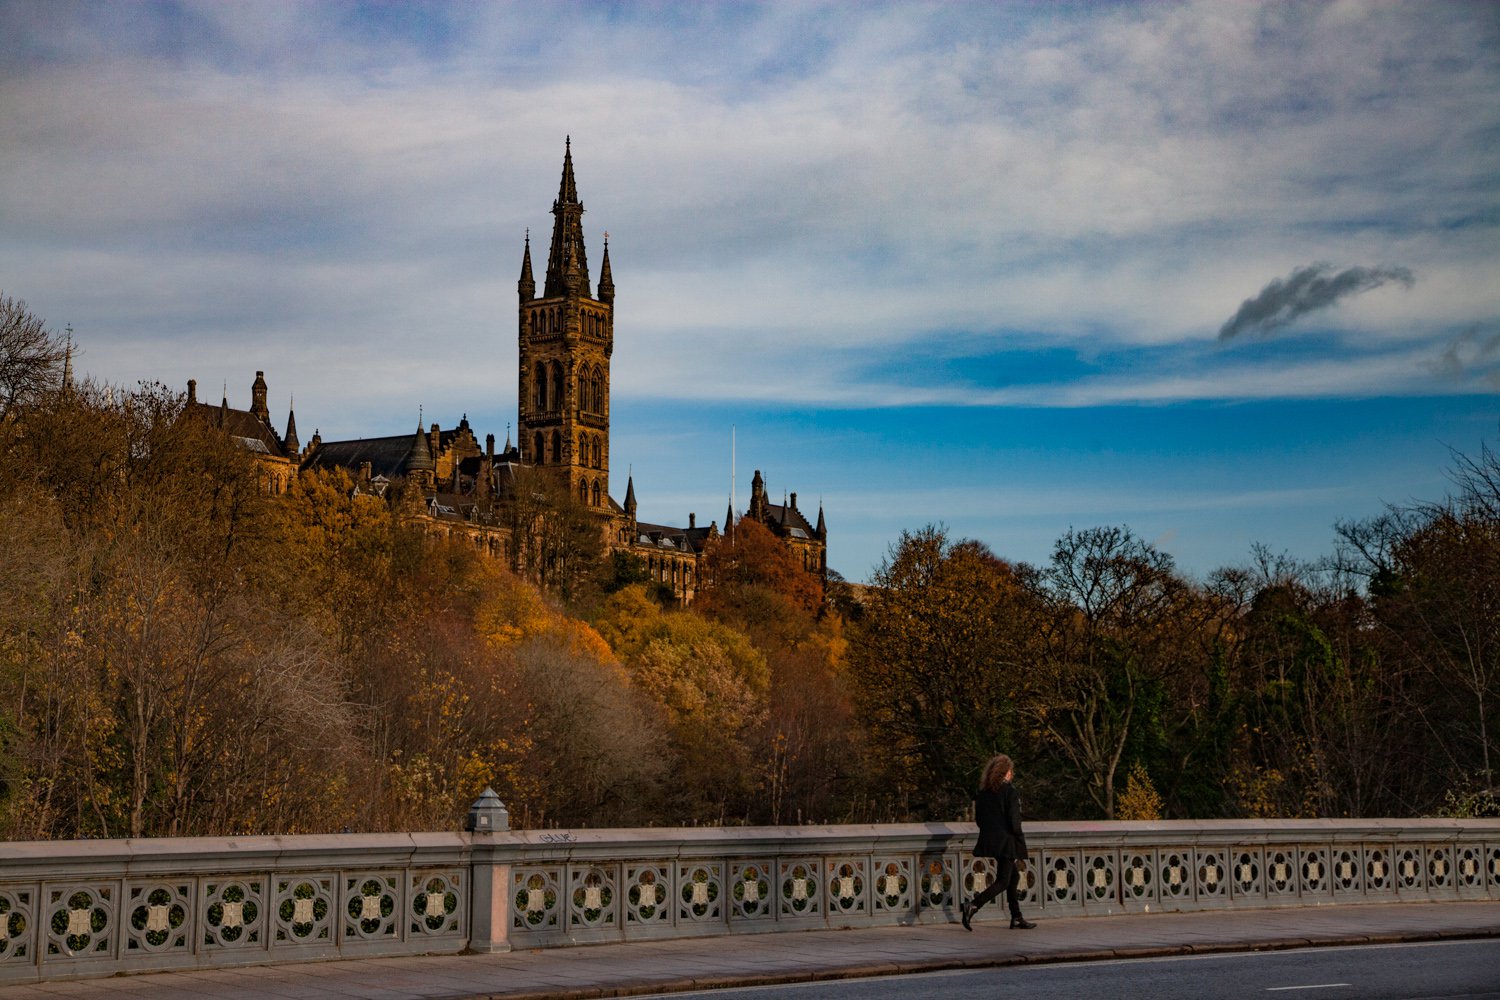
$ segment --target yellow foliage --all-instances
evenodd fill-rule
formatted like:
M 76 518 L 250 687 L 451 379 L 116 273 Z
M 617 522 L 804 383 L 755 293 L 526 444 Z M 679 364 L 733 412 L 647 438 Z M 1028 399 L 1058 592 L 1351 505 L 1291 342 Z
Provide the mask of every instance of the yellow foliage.
M 503 649 L 527 639 L 545 634 L 550 630 L 558 616 L 538 590 L 518 577 L 496 570 L 487 582 L 486 595 L 476 610 L 475 625 L 479 633 L 493 649 Z
M 597 632 L 621 660 L 628 660 L 638 654 L 659 628 L 665 613 L 659 604 L 650 598 L 641 584 L 626 586 L 608 597 L 596 622 Z
M 1161 820 L 1162 799 L 1155 789 L 1148 773 L 1138 760 L 1132 767 L 1128 776 L 1125 790 L 1116 803 L 1115 818 L 1121 820 Z
M 555 641 L 574 654 L 605 664 L 616 664 L 609 643 L 590 625 L 567 615 L 548 601 L 541 591 L 525 580 L 492 565 L 486 568 L 483 584 L 486 595 L 480 602 L 475 613 L 475 628 L 491 648 L 498 651 L 512 648 L 527 640 L 542 639 Z

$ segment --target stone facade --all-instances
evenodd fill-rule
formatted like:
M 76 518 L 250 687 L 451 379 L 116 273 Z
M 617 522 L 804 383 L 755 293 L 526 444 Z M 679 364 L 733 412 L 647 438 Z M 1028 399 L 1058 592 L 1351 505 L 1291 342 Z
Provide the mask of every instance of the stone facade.
M 706 543 L 721 532 L 716 522 L 700 528 L 693 513 L 684 527 L 638 521 L 634 482 L 628 477 L 623 504 L 610 494 L 610 369 L 614 343 L 614 290 L 606 233 L 596 286 L 591 280 L 570 142 L 566 147 L 541 295 L 537 293 L 528 231 L 517 288 L 518 401 L 517 439 L 496 450 L 494 434 L 487 434 L 482 448 L 465 415 L 452 430 L 435 423 L 403 435 L 324 442 L 317 432 L 304 448 L 298 444 L 294 414 L 289 413 L 286 435 L 278 435 L 271 423 L 263 372 L 256 373 L 250 410 L 231 410 L 226 399 L 217 407 L 196 402 L 196 383 L 189 382 L 189 402 L 196 412 L 225 429 L 261 459 L 269 490 L 280 493 L 301 469 L 347 468 L 360 489 L 382 494 L 395 482 L 415 484 L 405 515 L 423 520 L 435 534 L 466 537 L 484 553 L 503 557 L 512 550 L 503 510 L 521 478 L 537 474 L 598 517 L 607 550 L 625 550 L 641 558 L 651 576 L 687 604 L 698 590 Z M 798 509 L 794 492 L 781 504 L 770 503 L 760 471 L 756 471 L 747 515 L 767 526 L 796 552 L 804 567 L 826 579 L 826 523 L 820 506 L 815 526 Z M 733 507 L 726 514 L 726 528 L 734 521 Z

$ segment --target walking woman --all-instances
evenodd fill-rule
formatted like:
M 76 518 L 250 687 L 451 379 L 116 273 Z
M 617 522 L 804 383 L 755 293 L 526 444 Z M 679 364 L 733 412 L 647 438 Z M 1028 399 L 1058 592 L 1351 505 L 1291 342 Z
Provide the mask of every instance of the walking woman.
M 986 764 L 975 800 L 975 815 L 979 831 L 974 856 L 994 858 L 998 866 L 996 879 L 970 902 L 961 903 L 961 920 L 965 929 L 972 931 L 971 921 L 976 911 L 1005 891 L 1011 917 L 1011 929 L 1033 929 L 1037 924 L 1027 921 L 1021 914 L 1018 898 L 1019 876 L 1026 866 L 1027 848 L 1023 831 L 1019 797 L 1011 782 L 1013 775 L 1013 763 L 1007 755 L 998 754 Z

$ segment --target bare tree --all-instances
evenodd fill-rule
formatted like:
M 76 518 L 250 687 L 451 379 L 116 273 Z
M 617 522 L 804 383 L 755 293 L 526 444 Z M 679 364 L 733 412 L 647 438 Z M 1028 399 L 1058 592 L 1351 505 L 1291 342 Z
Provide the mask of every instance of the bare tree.
M 1046 652 L 1030 679 L 1039 698 L 1035 724 L 1086 783 L 1088 793 L 1107 817 L 1114 817 L 1117 775 L 1131 737 L 1149 721 L 1140 717 L 1149 692 L 1175 664 L 1173 641 L 1182 632 L 1181 623 L 1196 619 L 1192 588 L 1176 575 L 1171 558 L 1121 526 L 1068 531 L 1055 545 L 1051 563 L 1043 578 L 1043 595 L 1050 605 L 1045 632 Z
M 4 419 L 14 406 L 27 403 L 46 391 L 59 386 L 66 349 L 45 329 L 43 321 L 29 312 L 23 301 L 0 295 L 0 419 Z

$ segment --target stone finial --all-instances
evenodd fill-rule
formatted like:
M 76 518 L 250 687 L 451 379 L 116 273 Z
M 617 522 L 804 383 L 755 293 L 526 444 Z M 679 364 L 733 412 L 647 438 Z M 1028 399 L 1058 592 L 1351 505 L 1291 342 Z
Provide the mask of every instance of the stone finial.
M 471 806 L 464 823 L 464 829 L 469 832 L 482 833 L 502 832 L 509 830 L 509 816 L 507 808 L 492 788 L 487 786 L 476 801 Z

